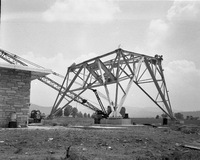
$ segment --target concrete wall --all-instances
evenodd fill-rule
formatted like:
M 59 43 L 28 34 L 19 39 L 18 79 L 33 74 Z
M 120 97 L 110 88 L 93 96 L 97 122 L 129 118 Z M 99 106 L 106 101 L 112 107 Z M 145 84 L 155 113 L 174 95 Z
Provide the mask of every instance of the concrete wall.
M 18 125 L 26 125 L 26 123 L 28 119 L 29 108 L 30 100 L 30 88 L 31 76 L 31 72 L 27 71 L 23 71 L 10 69 L 6 69 L 0 68 L 0 127 L 7 127 L 10 120 L 10 117 L 13 112 L 16 112 L 17 116 L 17 121 Z

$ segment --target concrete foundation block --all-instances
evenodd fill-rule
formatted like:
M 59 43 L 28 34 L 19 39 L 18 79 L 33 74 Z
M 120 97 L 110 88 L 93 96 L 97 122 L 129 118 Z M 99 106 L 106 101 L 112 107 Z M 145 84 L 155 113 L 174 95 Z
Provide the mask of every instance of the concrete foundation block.
M 131 119 L 127 119 L 117 118 L 110 118 L 106 119 L 101 119 L 100 125 L 101 124 L 105 124 L 120 125 L 131 125 Z

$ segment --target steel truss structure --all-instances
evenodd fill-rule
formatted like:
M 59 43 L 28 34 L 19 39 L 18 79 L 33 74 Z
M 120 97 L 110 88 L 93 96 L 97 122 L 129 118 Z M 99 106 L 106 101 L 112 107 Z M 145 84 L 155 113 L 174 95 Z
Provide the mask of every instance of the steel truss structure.
M 73 101 L 75 101 L 87 90 L 91 90 L 95 89 L 99 87 L 103 87 L 106 95 L 108 105 L 112 107 L 113 111 L 110 117 L 116 117 L 120 116 L 119 112 L 124 103 L 124 102 L 133 83 L 141 89 L 162 111 L 172 119 L 174 119 L 167 88 L 164 76 L 162 65 L 162 56 L 155 55 L 154 57 L 141 54 L 124 50 L 120 48 L 119 49 L 83 62 L 79 64 L 74 64 L 69 67 L 63 81 L 51 112 L 52 115 L 56 114 L 59 108 L 63 109 Z M 60 107 L 61 103 L 65 97 L 70 94 L 73 94 L 64 106 Z M 144 85 L 150 85 L 146 89 Z M 153 92 L 147 90 L 155 89 Z
M 67 72 L 65 77 L 57 73 L 52 71 L 52 74 L 59 77 L 63 79 L 64 78 L 62 85 L 58 83 L 50 78 L 46 76 L 42 77 L 38 77 L 38 80 L 49 86 L 55 90 L 59 92 L 52 109 L 51 115 L 55 115 L 59 110 L 64 108 L 73 101 L 77 102 L 94 111 L 101 111 L 106 112 L 101 103 L 100 102 L 101 110 L 80 95 L 87 90 L 96 91 L 95 95 L 97 94 L 106 99 L 108 103 L 114 110 L 111 116 L 115 117 L 119 116 L 119 112 L 127 96 L 132 83 L 135 83 L 157 106 L 166 114 L 171 118 L 174 119 L 174 118 L 169 98 L 165 80 L 162 67 L 162 56 L 157 55 L 154 57 L 149 56 L 119 49 L 98 57 L 91 59 L 79 64 L 74 64 L 68 68 Z M 0 58 L 7 62 L 11 64 L 34 67 L 39 68 L 44 68 L 17 55 L 0 49 Z M 152 94 L 143 87 L 144 84 L 151 84 L 156 90 L 157 94 Z M 106 96 L 100 92 L 95 89 L 93 89 L 99 87 L 103 87 L 105 90 Z M 64 98 L 67 102 L 63 107 L 59 107 Z M 115 91 L 113 99 L 111 96 L 111 90 Z M 112 86 L 110 91 L 109 86 Z M 125 81 L 126 86 L 123 85 Z M 113 84 L 115 86 L 113 90 Z

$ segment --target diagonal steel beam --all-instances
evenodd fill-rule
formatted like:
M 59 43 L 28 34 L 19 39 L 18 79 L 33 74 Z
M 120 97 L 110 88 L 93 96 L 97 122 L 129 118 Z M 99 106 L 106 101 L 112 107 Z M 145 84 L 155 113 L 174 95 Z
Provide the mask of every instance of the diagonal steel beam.
M 173 114 L 167 102 L 165 97 L 164 96 L 162 91 L 158 83 L 154 74 L 153 73 L 153 72 L 150 67 L 149 62 L 146 57 L 144 60 L 144 61 L 149 72 L 152 78 L 157 89 L 164 104 L 171 118 L 172 116 L 173 118 Z
M 115 81 L 116 78 L 111 72 L 104 64 L 100 59 L 98 61 L 100 62 L 98 62 L 100 66 L 101 64 L 101 69 L 103 69 L 106 75 L 113 81 Z
M 82 67 L 80 67 L 77 73 L 74 77 L 70 83 L 67 87 L 63 94 L 59 100 L 55 105 L 56 106 L 53 106 L 55 110 L 56 110 L 62 101 L 65 96 L 66 93 L 67 95 L 67 93 L 71 87 L 78 76 L 78 75 L 81 71 L 83 69 L 83 65 Z M 67 73 L 65 77 L 69 76 L 68 75 Z M 62 87 L 64 84 L 63 82 Z
M 148 96 L 160 109 L 167 115 L 172 119 L 174 119 L 173 115 L 172 117 L 171 115 L 172 114 L 170 114 L 163 109 L 150 95 L 136 82 L 134 81 L 135 84 Z

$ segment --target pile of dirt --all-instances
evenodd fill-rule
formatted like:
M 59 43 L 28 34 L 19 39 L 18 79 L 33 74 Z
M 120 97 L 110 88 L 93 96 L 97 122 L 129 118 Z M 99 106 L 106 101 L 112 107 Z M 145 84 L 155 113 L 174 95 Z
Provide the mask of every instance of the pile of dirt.
M 200 135 L 200 126 L 194 125 L 182 125 L 178 124 L 180 125 L 174 125 L 170 126 L 170 128 L 176 131 L 181 131 L 182 133 L 189 134 L 196 134 Z

